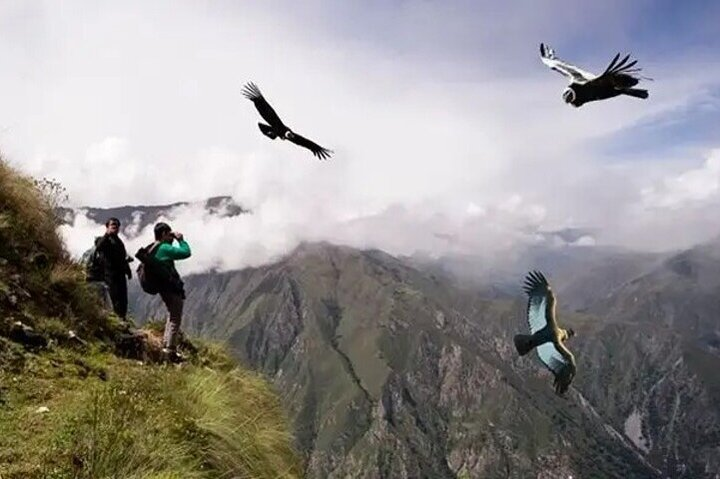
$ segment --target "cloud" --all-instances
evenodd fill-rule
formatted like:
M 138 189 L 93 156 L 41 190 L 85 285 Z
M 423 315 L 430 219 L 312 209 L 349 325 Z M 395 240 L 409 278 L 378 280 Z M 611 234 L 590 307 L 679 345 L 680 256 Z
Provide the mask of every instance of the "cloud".
M 705 162 L 700 167 L 687 170 L 677 175 L 666 177 L 658 184 L 650 186 L 642 190 L 643 204 L 646 208 L 663 208 L 678 209 L 690 204 L 700 204 L 706 202 L 718 202 L 720 198 L 720 149 L 716 149 L 710 152 Z
M 56 177 L 68 188 L 73 205 L 102 207 L 201 200 L 215 195 L 231 195 L 254 214 L 218 220 L 193 206 L 174 212 L 173 225 L 187 233 L 196 253 L 187 268 L 255 266 L 286 251 L 303 239 L 324 239 L 400 253 L 482 250 L 490 254 L 533 239 L 536 231 L 591 225 L 600 229 L 593 241 L 647 247 L 640 239 L 666 229 L 664 216 L 643 206 L 643 188 L 655 188 L 679 166 L 665 163 L 659 151 L 644 165 L 616 153 L 611 161 L 596 147 L 639 125 L 647 125 L 689 105 L 699 104 L 717 82 L 720 65 L 682 51 L 675 54 L 647 49 L 635 52 L 646 72 L 661 80 L 650 84 L 650 101 L 619 98 L 574 109 L 561 102 L 565 79 L 541 65 L 536 48 L 539 40 L 551 41 L 561 56 L 592 70 L 602 70 L 620 43 L 631 44 L 632 28 L 648 3 L 603 2 L 574 9 L 558 2 L 483 3 L 343 2 L 310 1 L 300 12 L 287 1 L 200 4 L 196 2 L 78 2 L 83 8 L 67 9 L 53 2 L 4 4 L 0 13 L 13 39 L 0 47 L 7 74 L 0 77 L 0 125 L 9 128 L 0 138 L 4 154 L 32 175 Z M 289 126 L 337 153 L 329 162 L 318 162 L 309 152 L 287 142 L 267 140 L 257 129 L 258 113 L 239 91 L 242 83 L 253 79 Z M 63 232 L 72 251 L 82 251 L 99 227 L 79 219 Z M 705 225 L 692 238 L 709 234 L 712 225 Z M 688 161 L 690 151 L 673 152 Z M 150 238 L 149 232 L 137 230 L 138 238 Z
M 393 254 L 410 254 L 417 250 L 436 255 L 451 251 L 482 251 L 488 255 L 516 245 L 518 241 L 532 242 L 534 227 L 528 230 L 528 223 L 539 224 L 542 219 L 542 208 L 528 203 L 516 193 L 497 204 L 482 205 L 482 215 L 475 209 L 469 211 L 461 205 L 447 205 L 441 214 L 428 207 L 429 203 L 407 206 L 397 203 L 380 212 L 345 220 L 339 211 L 334 210 L 315 216 L 313 211 L 302 211 L 291 221 L 297 204 L 292 197 L 272 196 L 250 214 L 226 217 L 210 213 L 201 202 L 175 207 L 158 217 L 155 221 L 165 221 L 185 235 L 193 250 L 192 261 L 183 262 L 182 273 L 202 272 L 211 269 L 226 270 L 259 265 L 276 259 L 295 247 L 302 241 L 316 241 L 327 240 L 360 248 L 381 248 Z M 68 248 L 76 258 L 91 246 L 94 236 L 102 234 L 105 226 L 90 220 L 79 209 L 73 224 L 61 226 L 60 231 Z M 128 251 L 132 253 L 153 240 L 152 224 L 139 229 L 140 217 L 136 216 L 135 223 L 127 226 L 125 240 Z
M 586 235 L 580 238 L 572 244 L 579 246 L 592 246 L 596 245 L 596 242 L 594 238 Z
M 717 148 L 697 156 L 706 158 L 699 167 L 692 156 L 678 164 L 669 165 L 661 163 L 650 164 L 644 162 L 618 167 L 610 189 L 597 189 L 586 196 L 585 200 L 594 200 L 601 206 L 594 216 L 593 225 L 603 224 L 596 238 L 600 244 L 620 245 L 645 251 L 664 251 L 689 247 L 716 237 L 720 232 L 720 224 L 717 219 L 717 211 L 720 206 L 720 197 L 717 186 Z

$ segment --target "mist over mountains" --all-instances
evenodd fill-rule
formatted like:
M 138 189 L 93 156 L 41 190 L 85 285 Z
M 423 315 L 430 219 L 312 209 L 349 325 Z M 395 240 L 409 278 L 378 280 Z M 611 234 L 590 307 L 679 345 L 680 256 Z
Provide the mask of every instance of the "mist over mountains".
M 231 196 L 218 196 L 209 198 L 203 202 L 176 202 L 171 204 L 154 206 L 129 205 L 110 208 L 101 208 L 87 207 L 75 208 L 61 207 L 58 212 L 64 225 L 73 225 L 78 216 L 82 216 L 95 223 L 103 225 L 111 216 L 119 219 L 121 223 L 120 233 L 131 239 L 135 238 L 139 232 L 154 224 L 162 218 L 174 218 L 174 212 L 179 208 L 187 208 L 192 206 L 200 208 L 208 214 L 221 218 L 230 218 L 242 214 L 247 214 L 251 212 L 245 209 L 234 201 Z
M 70 251 L 78 257 L 88 248 L 92 237 L 103 233 L 105 220 L 110 217 L 120 218 L 123 237 L 133 250 L 152 240 L 152 225 L 161 219 L 181 231 L 197 245 L 194 263 L 182 266 L 189 272 L 199 273 L 209 269 L 228 270 L 260 265 L 275 261 L 305 241 L 313 242 L 324 241 L 352 246 L 360 249 L 377 248 L 402 257 L 410 256 L 416 260 L 446 263 L 458 274 L 467 263 L 485 270 L 513 270 L 513 264 L 527 262 L 521 257 L 533 249 L 557 251 L 556 255 L 575 254 L 595 245 L 598 230 L 589 228 L 566 228 L 558 230 L 545 230 L 516 223 L 511 214 L 491 231 L 485 231 L 481 220 L 464 224 L 464 234 L 440 232 L 451 231 L 457 226 L 450 218 L 434 215 L 422 221 L 416 211 L 402 207 L 392 208 L 383 212 L 338 223 L 323 223 L 322 217 L 302 228 L 299 222 L 283 225 L 286 220 L 269 219 L 267 211 L 257 212 L 229 196 L 217 196 L 202 201 L 178 202 L 165 205 L 130 205 L 108 208 L 84 207 L 58 209 L 62 220 L 61 232 Z M 495 219 L 502 217 L 502 209 L 488 214 Z M 502 236 L 504 240 L 492 241 Z
M 611 247 L 575 244 L 590 232 L 550 232 L 542 241 L 499 258 L 464 254 L 393 256 L 378 250 L 364 250 L 324 242 L 303 244 L 257 267 L 186 273 L 188 295 L 183 325 L 189 333 L 226 341 L 238 359 L 271 377 L 293 419 L 297 443 L 306 456 L 308 477 L 341 477 L 362 470 L 365 477 L 546 477 L 593 477 L 712 477 L 720 468 L 720 395 L 715 371 L 720 365 L 720 328 L 717 317 L 720 282 L 720 241 L 715 240 L 678 252 L 646 253 Z M 517 359 L 510 337 L 524 326 L 524 302 L 519 283 L 527 269 L 543 269 L 558 292 L 561 321 L 579 332 L 571 347 L 578 359 L 579 371 L 570 400 L 561 400 L 553 395 L 548 376 L 533 357 Z M 133 281 L 131 285 L 131 310 L 139 321 L 165 315 L 159 300 L 142 293 Z M 125 209 L 125 216 L 151 224 L 153 215 Z M 109 213 L 96 209 L 96 219 Z M 241 240 L 230 247 L 244 248 Z

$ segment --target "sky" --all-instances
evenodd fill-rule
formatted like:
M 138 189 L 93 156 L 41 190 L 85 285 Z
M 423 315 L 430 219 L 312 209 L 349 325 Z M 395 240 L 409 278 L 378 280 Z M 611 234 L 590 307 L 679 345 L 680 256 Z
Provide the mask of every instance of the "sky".
M 462 252 L 493 255 L 537 240 L 539 231 L 589 227 L 594 235 L 579 239 L 581 245 L 606 244 L 651 251 L 685 248 L 720 235 L 720 3 L 709 1 L 566 2 L 380 1 L 52 1 L 0 1 L 0 150 L 7 161 L 28 174 L 58 179 L 68 190 L 71 205 L 102 207 L 194 201 L 227 194 L 254 213 L 233 218 L 210 217 L 193 205 L 176 210 L 170 219 L 195 247 L 193 269 L 253 266 L 269 261 L 305 240 L 325 240 L 361 247 L 377 247 L 394 254 Z M 633 53 L 649 80 L 640 84 L 650 91 L 650 99 L 618 98 L 573 109 L 560 99 L 567 80 L 540 63 L 539 42 L 551 44 L 560 58 L 599 74 L 617 52 Z M 330 162 L 317 161 L 309 152 L 286 142 L 270 141 L 257 130 L 258 113 L 240 91 L 246 81 L 255 81 L 289 127 L 336 152 Z M 80 254 L 103 228 L 81 217 L 61 231 L 72 253 Z M 142 230 L 131 242 L 144 243 L 152 234 Z

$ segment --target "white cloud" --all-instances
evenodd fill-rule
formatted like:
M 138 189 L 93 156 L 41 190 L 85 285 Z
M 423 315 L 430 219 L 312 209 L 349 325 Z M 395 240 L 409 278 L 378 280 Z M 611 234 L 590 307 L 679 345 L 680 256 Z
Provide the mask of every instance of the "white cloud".
M 476 204 L 472 202 L 471 202 L 467 204 L 466 213 L 470 216 L 482 216 L 486 214 L 486 210 L 483 207 Z
M 429 208 L 431 202 L 408 206 L 395 204 L 378 213 L 359 215 L 348 222 L 332 209 L 315 216 L 315 210 L 302 210 L 296 213 L 296 202 L 291 198 L 278 195 L 269 198 L 251 213 L 228 217 L 208 213 L 201 202 L 173 208 L 156 220 L 167 222 L 175 229 L 184 233 L 193 250 L 192 261 L 185 262 L 180 269 L 184 273 L 199 272 L 212 268 L 223 270 L 260 265 L 274 259 L 292 249 L 304 240 L 327 240 L 360 248 L 381 248 L 393 254 L 410 254 L 417 250 L 436 255 L 449 251 L 481 251 L 487 254 L 495 254 L 523 242 L 533 242 L 533 229 L 528 230 L 528 213 L 538 206 L 527 203 L 518 195 L 513 195 L 497 204 L 487 204 L 475 207 L 485 212 L 481 215 L 448 204 L 441 213 Z M 91 246 L 94 236 L 102 234 L 105 226 L 87 219 L 81 209 L 71 225 L 62 226 L 60 230 L 68 248 L 74 256 L 78 257 Z M 125 241 L 130 254 L 152 241 L 152 224 L 143 229 L 138 228 L 140 217 L 136 215 L 134 224 L 127 225 Z
M 566 80 L 543 66 L 537 56 L 537 41 L 550 36 L 562 57 L 562 38 L 555 39 L 558 31 L 591 35 L 596 42 L 590 59 L 567 58 L 595 71 L 610 59 L 594 54 L 628 27 L 633 11 L 617 14 L 615 1 L 577 9 L 528 3 L 506 6 L 475 5 L 450 8 L 430 3 L 380 7 L 362 2 L 333 5 L 313 1 L 301 13 L 280 2 L 245 2 L 241 5 L 162 2 L 79 2 L 68 8 L 55 2 L 3 5 L 12 41 L 1 46 L 6 74 L 0 76 L 0 125 L 9 128 L 0 138 L 5 155 L 31 174 L 57 177 L 69 190 L 74 205 L 108 206 L 167 203 L 229 194 L 254 214 L 235 218 L 215 219 L 193 207 L 176 211 L 175 226 L 187 232 L 196 253 L 187 268 L 256 265 L 306 239 L 325 239 L 409 254 L 415 250 L 440 251 L 444 248 L 493 252 L 533 238 L 533 231 L 589 224 L 605 230 L 595 240 L 636 245 L 654 230 L 656 213 L 637 206 L 643 189 L 667 169 L 624 164 L 619 170 L 599 163 L 588 149 L 588 139 L 601 139 L 685 104 L 719 78 L 720 64 L 698 65 L 694 58 L 638 57 L 647 72 L 663 80 L 650 84 L 650 101 L 620 98 L 571 109 L 559 99 Z M 331 161 L 321 162 L 293 144 L 265 139 L 257 129 L 258 113 L 239 91 L 243 82 L 254 79 L 287 124 L 337 153 Z M 63 232 L 72 251 L 82 251 L 98 227 L 81 220 Z M 368 36 L 368 25 L 393 27 Z
M 578 246 L 592 246 L 596 245 L 596 242 L 594 238 L 586 235 L 581 237 L 571 244 Z
M 647 187 L 642 192 L 644 205 L 649 208 L 680 208 L 690 203 L 698 203 L 720 200 L 720 148 L 709 153 L 708 157 L 700 167 L 691 169 L 674 176 L 664 178 L 661 183 Z

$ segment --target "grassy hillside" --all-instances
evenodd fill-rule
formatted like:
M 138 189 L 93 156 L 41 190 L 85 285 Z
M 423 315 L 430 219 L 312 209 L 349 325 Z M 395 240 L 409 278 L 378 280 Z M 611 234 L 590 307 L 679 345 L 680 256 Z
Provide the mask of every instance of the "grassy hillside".
M 151 350 L 157 347 L 159 333 L 151 329 L 144 331 L 144 355 L 131 358 L 118 354 L 127 332 L 121 323 L 102 309 L 91 289 L 84 283 L 81 269 L 71 261 L 55 231 L 57 222 L 49 201 L 30 179 L 22 176 L 0 160 L 0 371 L 0 478 L 24 478 L 233 478 L 298 477 L 301 468 L 278 400 L 263 378 L 237 367 L 219 346 L 201 344 L 193 346 L 190 361 L 180 366 L 153 363 Z

